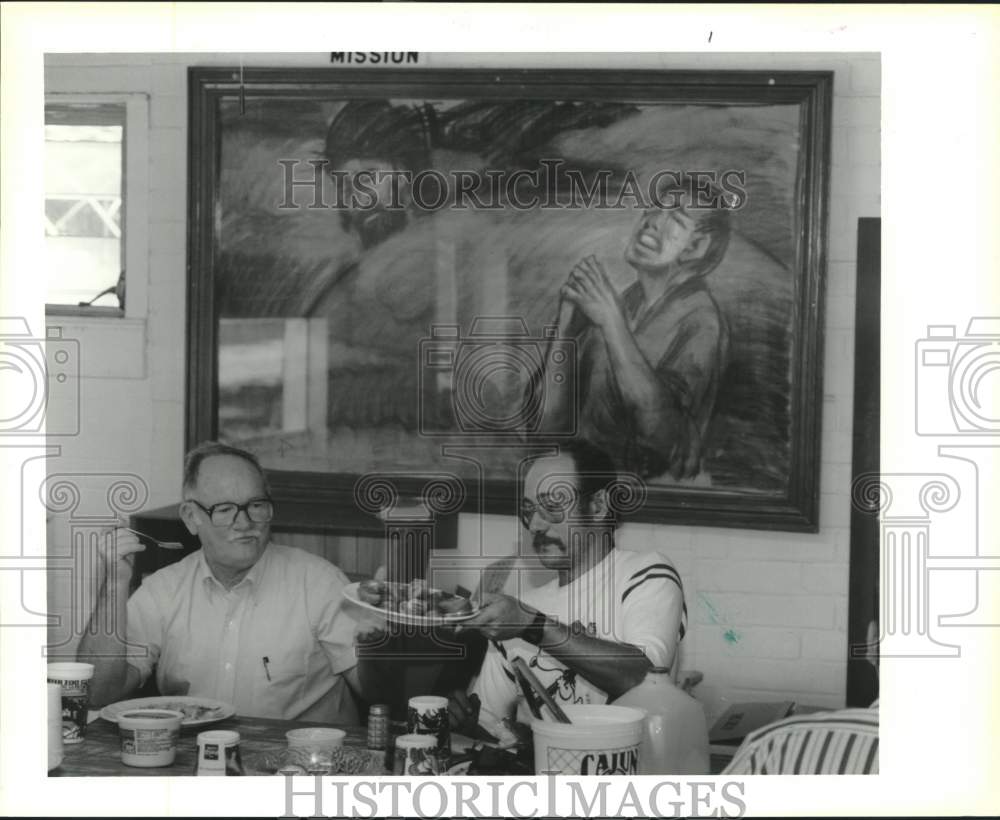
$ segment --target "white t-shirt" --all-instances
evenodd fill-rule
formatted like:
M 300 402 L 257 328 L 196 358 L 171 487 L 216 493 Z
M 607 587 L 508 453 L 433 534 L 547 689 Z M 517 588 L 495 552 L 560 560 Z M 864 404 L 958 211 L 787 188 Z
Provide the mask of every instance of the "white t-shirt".
M 557 579 L 536 588 L 525 590 L 519 596 L 523 603 L 566 625 L 581 624 L 587 635 L 612 642 L 629 644 L 641 649 L 654 666 L 672 667 L 686 626 L 686 610 L 680 576 L 667 557 L 655 552 L 638 552 L 615 548 L 597 565 L 570 583 L 560 587 Z M 500 719 L 511 717 L 520 695 L 510 663 L 516 657 L 521 657 L 558 703 L 606 703 L 607 695 L 540 648 L 517 638 L 491 643 L 478 676 L 471 689 L 481 700 L 480 723 L 494 734 Z M 517 718 L 526 722 L 531 716 L 525 711 Z

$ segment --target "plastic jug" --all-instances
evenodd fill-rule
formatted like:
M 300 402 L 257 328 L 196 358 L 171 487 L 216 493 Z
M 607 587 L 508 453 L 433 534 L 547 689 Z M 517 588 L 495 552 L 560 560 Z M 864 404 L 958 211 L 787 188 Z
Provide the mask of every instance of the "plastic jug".
M 707 723 L 701 704 L 676 686 L 668 669 L 663 667 L 651 667 L 643 682 L 614 701 L 615 705 L 636 707 L 645 710 L 647 717 L 643 743 L 640 751 L 639 774 L 680 775 L 708 774 L 710 770 Z

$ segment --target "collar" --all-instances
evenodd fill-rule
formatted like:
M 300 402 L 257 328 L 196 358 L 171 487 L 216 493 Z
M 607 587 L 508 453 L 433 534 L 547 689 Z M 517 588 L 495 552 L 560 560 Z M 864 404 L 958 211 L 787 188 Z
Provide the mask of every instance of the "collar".
M 705 289 L 705 275 L 697 272 L 692 268 L 688 267 L 676 272 L 662 294 L 651 303 L 643 305 L 644 291 L 641 283 L 638 279 L 629 286 L 622 294 L 623 305 L 627 314 L 638 327 L 650 316 L 656 314 L 664 302 L 678 300 L 689 294 Z
M 196 574 L 196 580 L 202 584 L 207 589 L 216 588 L 224 593 L 239 589 L 245 586 L 249 589 L 251 596 L 254 596 L 262 581 L 269 563 L 272 550 L 270 541 L 256 563 L 240 581 L 228 591 L 214 575 L 206 560 L 203 548 L 198 551 Z

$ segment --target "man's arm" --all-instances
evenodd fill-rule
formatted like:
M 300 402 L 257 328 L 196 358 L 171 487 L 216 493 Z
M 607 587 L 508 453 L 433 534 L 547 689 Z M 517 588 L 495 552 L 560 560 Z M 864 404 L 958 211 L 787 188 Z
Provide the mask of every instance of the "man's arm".
M 545 651 L 607 694 L 610 699 L 615 699 L 641 682 L 652 664 L 643 652 L 636 646 L 595 638 L 553 620 L 546 620 L 539 645 Z M 539 613 L 510 595 L 487 596 L 480 614 L 462 624 L 462 628 L 476 628 L 495 641 L 522 638 Z
M 78 647 L 77 660 L 95 665 L 95 670 L 90 687 L 90 700 L 92 707 L 100 707 L 122 699 L 141 686 L 141 676 L 138 670 L 126 662 L 126 632 L 128 589 L 132 573 L 132 554 L 145 548 L 133 534 L 124 530 L 116 530 L 107 537 L 98 554 L 99 558 L 97 570 L 103 578 L 94 610 Z

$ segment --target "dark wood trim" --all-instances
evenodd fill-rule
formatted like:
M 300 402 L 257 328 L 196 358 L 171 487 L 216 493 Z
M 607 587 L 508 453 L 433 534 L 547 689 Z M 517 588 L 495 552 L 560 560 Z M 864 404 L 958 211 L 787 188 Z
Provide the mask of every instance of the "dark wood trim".
M 791 442 L 793 455 L 787 492 L 780 497 L 718 490 L 651 488 L 646 505 L 631 517 L 636 521 L 808 532 L 819 531 L 819 478 L 825 281 L 833 72 L 568 70 L 344 69 L 244 68 L 243 78 L 246 97 L 446 97 L 513 98 L 521 96 L 699 103 L 799 104 L 802 111 L 802 166 L 806 182 L 798 194 L 801 209 L 796 267 L 803 283 L 796 294 L 794 338 Z M 186 446 L 217 436 L 217 347 L 213 276 L 216 250 L 213 239 L 217 208 L 220 135 L 218 129 L 219 102 L 238 95 L 241 71 L 234 67 L 189 68 L 189 210 Z M 268 471 L 275 495 L 323 506 L 331 516 L 351 514 L 356 475 Z M 513 482 L 490 482 L 486 488 L 470 487 L 462 511 L 513 514 L 518 494 Z
M 858 234 L 855 333 L 852 480 L 864 474 L 877 474 L 880 469 L 880 369 L 881 219 L 862 217 L 859 221 Z M 865 657 L 856 657 L 851 647 L 862 647 L 866 644 L 869 621 L 879 618 L 879 561 L 880 539 L 878 514 L 852 504 L 851 519 L 848 621 L 847 706 L 868 706 L 878 694 L 878 671 Z

